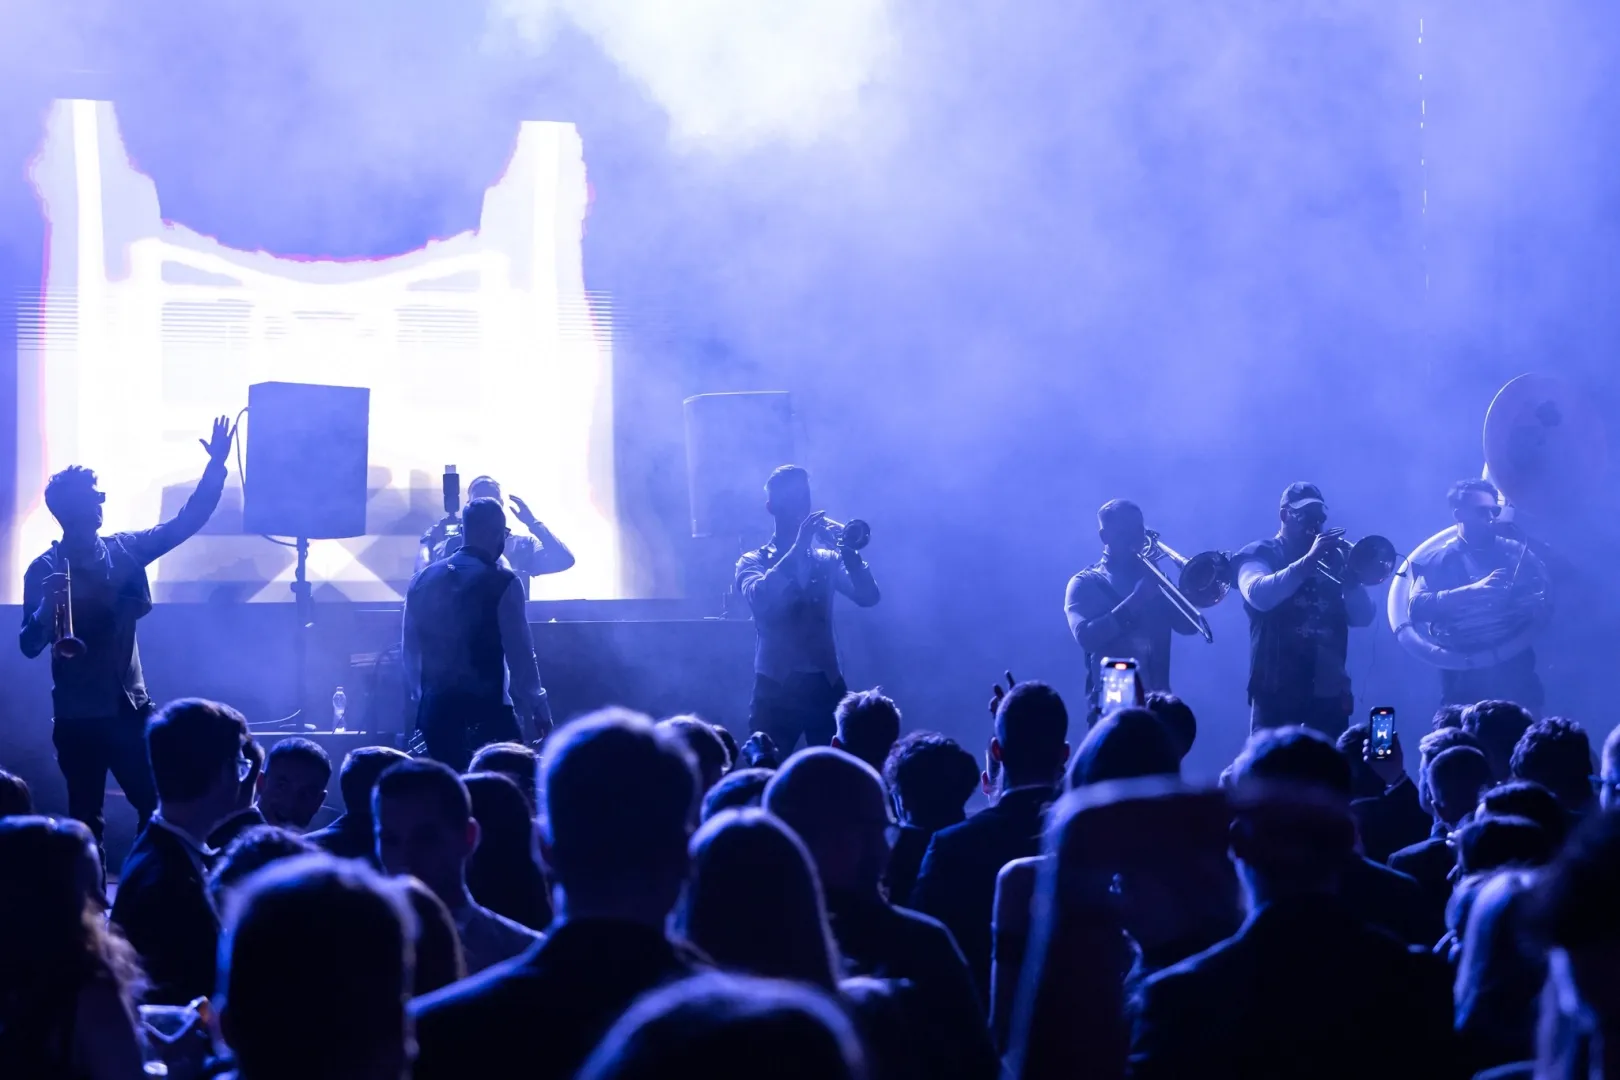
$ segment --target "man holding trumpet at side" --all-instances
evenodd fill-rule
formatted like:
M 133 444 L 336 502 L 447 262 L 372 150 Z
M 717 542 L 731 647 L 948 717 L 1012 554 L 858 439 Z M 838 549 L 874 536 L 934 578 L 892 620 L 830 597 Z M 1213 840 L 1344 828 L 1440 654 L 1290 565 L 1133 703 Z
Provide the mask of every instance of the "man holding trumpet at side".
M 226 416 L 214 421 L 211 438 L 202 442 L 209 461 L 195 491 L 173 519 L 146 530 L 100 536 L 105 498 L 91 469 L 73 465 L 51 476 L 44 491 L 45 504 L 62 528 L 62 540 L 32 562 L 25 572 L 20 648 L 28 658 L 52 648 L 54 743 L 67 790 L 70 815 L 90 826 L 99 843 L 104 831 L 103 806 L 106 774 L 110 770 L 138 815 L 142 828 L 157 805 L 144 742 L 145 721 L 154 709 L 145 687 L 136 641 L 136 624 L 153 606 L 145 567 L 198 532 L 213 514 L 222 494 L 235 427 Z
M 755 684 L 750 709 L 750 729 L 767 733 L 785 757 L 803 734 L 808 746 L 829 744 L 835 732 L 834 711 L 847 689 L 840 671 L 832 619 L 833 592 L 842 592 L 861 608 L 875 606 L 880 598 L 878 587 L 860 552 L 871 535 L 868 526 L 856 520 L 841 526 L 813 509 L 807 470 L 788 464 L 775 470 L 766 482 L 766 508 L 776 523 L 771 543 L 742 555 L 735 569 L 736 590 L 750 605 L 756 626 Z

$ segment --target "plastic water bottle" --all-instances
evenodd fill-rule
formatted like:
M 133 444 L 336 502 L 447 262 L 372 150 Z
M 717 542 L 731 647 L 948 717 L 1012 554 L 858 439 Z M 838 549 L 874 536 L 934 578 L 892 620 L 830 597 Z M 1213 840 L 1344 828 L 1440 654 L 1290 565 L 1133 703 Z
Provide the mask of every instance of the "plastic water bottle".
M 339 686 L 335 691 L 332 698 L 333 724 L 333 732 L 338 733 L 346 732 L 345 721 L 347 698 L 343 687 Z

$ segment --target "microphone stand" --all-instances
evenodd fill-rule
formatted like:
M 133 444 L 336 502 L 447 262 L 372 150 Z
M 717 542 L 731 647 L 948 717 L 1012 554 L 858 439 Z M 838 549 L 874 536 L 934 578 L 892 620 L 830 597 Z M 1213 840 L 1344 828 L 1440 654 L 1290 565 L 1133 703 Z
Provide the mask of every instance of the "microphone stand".
M 269 730 L 281 732 L 303 732 L 316 730 L 317 725 L 305 719 L 304 708 L 307 702 L 307 660 L 309 635 L 314 624 L 313 613 L 312 590 L 307 574 L 309 538 L 299 536 L 295 541 L 296 558 L 294 578 L 290 586 L 295 602 L 295 614 L 297 621 L 294 644 L 295 648 L 295 708 L 291 713 L 270 725 Z

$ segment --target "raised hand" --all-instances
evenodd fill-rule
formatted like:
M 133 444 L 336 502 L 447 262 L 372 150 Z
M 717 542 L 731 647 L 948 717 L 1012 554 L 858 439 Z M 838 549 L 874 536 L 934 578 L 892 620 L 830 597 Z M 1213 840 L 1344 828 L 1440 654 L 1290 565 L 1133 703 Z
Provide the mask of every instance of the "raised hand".
M 992 698 L 989 703 L 989 710 L 993 718 L 997 715 L 1001 703 L 1005 696 L 1016 684 L 1014 677 L 1010 671 L 1005 671 L 1004 675 L 1006 684 L 1005 688 L 998 683 L 993 686 Z
M 514 514 L 521 523 L 532 528 L 536 523 L 537 519 L 524 500 L 515 495 L 509 495 L 508 498 L 512 505 Z
M 811 545 L 817 532 L 825 528 L 826 511 L 817 511 L 808 515 L 799 527 L 794 546 L 798 550 L 807 550 Z
M 221 464 L 225 462 L 229 454 L 237 428 L 227 416 L 219 416 L 214 420 L 211 436 L 208 440 L 198 440 L 208 454 L 211 464 Z

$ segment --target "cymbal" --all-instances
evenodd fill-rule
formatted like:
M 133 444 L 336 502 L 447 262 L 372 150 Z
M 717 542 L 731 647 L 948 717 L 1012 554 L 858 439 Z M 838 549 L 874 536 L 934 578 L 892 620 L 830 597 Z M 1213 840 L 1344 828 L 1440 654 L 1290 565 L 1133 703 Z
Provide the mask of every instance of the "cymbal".
M 1506 501 L 1533 514 L 1555 514 L 1589 496 L 1605 472 L 1608 457 L 1606 436 L 1600 416 L 1575 385 L 1560 377 L 1541 374 L 1524 374 L 1510 381 L 1498 391 L 1489 408 L 1482 435 L 1487 477 L 1497 486 Z

